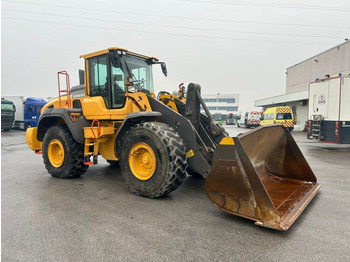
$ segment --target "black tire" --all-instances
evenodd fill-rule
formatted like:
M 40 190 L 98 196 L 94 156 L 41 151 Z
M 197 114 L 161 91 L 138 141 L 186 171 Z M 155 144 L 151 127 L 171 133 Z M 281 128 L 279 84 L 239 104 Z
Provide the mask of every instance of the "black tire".
M 88 170 L 88 166 L 84 164 L 84 145 L 76 142 L 67 126 L 54 126 L 49 128 L 45 134 L 43 141 L 42 149 L 42 153 L 43 159 L 45 166 L 48 171 L 53 177 L 66 179 L 79 177 L 84 174 Z M 48 147 L 50 142 L 55 139 L 60 141 L 63 147 L 64 151 L 64 157 L 63 164 L 57 168 L 50 162 L 48 154 Z
M 186 176 L 187 160 L 184 143 L 177 132 L 172 128 L 165 124 L 156 122 L 147 122 L 138 124 L 130 129 L 123 138 L 121 149 L 119 150 L 120 154 L 120 159 L 119 163 L 122 172 L 122 176 L 126 185 L 130 190 L 132 192 L 138 195 L 151 198 L 157 198 L 168 194 L 178 188 L 182 183 Z M 154 153 L 156 162 L 156 166 L 152 176 L 146 180 L 142 180 L 136 177 L 132 172 L 129 165 L 129 153 L 133 146 L 139 143 L 144 143 L 152 149 Z
M 240 124 L 238 123 L 237 122 L 237 127 L 240 128 Z
M 119 161 L 109 160 L 106 161 L 113 167 L 119 167 Z

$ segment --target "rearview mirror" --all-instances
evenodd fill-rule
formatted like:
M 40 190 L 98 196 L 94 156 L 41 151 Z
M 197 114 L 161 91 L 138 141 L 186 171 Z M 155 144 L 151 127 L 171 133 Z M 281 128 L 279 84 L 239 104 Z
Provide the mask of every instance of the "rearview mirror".
M 167 76 L 167 72 L 166 63 L 164 62 L 160 62 L 162 71 L 165 76 Z

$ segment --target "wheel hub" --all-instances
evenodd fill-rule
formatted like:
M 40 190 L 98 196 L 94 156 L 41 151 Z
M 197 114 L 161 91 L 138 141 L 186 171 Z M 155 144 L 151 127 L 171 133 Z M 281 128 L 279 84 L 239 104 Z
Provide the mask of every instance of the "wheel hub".
M 155 171 L 156 167 L 156 158 L 155 154 L 153 150 L 148 144 L 141 142 L 136 144 L 131 148 L 131 149 L 129 153 L 129 165 L 132 172 L 135 177 L 141 180 L 146 180 L 150 179 L 153 175 Z
M 54 140 L 51 140 L 48 146 L 48 157 L 51 164 L 55 167 L 59 167 L 63 165 L 65 155 L 63 146 L 61 142 L 57 139 L 52 139 Z

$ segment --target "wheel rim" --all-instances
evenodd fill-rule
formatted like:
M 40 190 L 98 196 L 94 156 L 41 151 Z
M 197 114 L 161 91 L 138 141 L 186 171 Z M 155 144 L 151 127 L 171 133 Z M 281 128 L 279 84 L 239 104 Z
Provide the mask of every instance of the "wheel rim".
M 140 143 L 135 144 L 131 149 L 129 153 L 129 165 L 132 172 L 135 177 L 141 180 L 147 180 L 151 178 L 154 174 L 156 167 L 156 158 L 155 154 L 153 150 L 148 144 L 140 142 Z
M 48 157 L 51 164 L 55 167 L 59 167 L 63 165 L 65 155 L 64 153 L 64 149 L 62 144 L 59 140 L 55 139 L 51 140 L 48 146 Z

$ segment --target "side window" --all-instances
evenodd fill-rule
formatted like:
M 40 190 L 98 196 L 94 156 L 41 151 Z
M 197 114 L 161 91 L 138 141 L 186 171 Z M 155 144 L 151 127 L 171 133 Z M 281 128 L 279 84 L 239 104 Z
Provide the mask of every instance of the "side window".
M 101 56 L 89 59 L 89 64 L 90 86 L 90 96 L 101 96 L 103 97 L 106 104 L 107 108 L 109 108 L 108 90 L 107 73 L 107 58 L 104 54 L 104 56 Z
M 274 114 L 272 113 L 268 114 L 264 114 L 264 120 L 273 120 L 274 118 Z
M 115 67 L 112 63 L 111 69 L 112 83 L 111 87 L 112 101 L 112 108 L 119 108 L 123 107 L 126 99 L 125 96 L 125 76 L 123 70 L 119 67 Z

